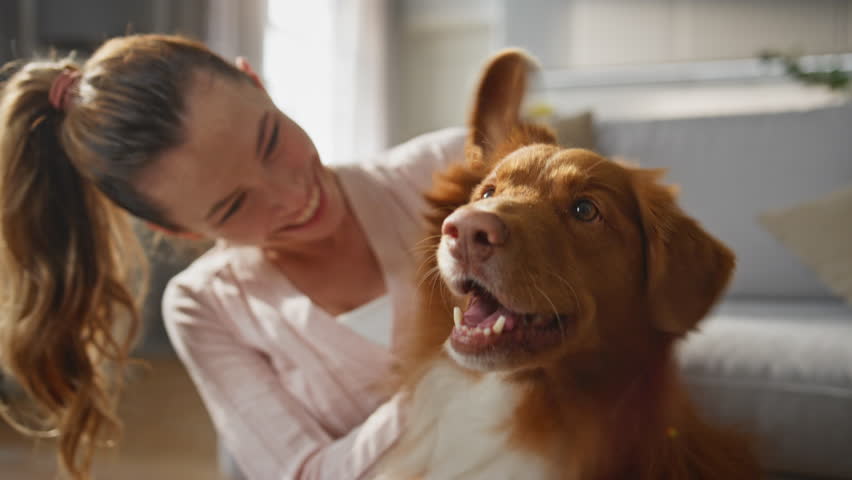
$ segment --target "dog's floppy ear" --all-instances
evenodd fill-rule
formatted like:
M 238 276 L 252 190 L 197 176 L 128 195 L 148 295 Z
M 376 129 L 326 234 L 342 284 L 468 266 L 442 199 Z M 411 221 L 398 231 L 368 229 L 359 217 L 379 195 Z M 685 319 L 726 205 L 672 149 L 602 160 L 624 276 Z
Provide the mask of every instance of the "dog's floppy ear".
M 657 329 L 680 336 L 694 328 L 720 297 L 730 278 L 734 268 L 735 256 L 727 247 L 711 236 L 693 219 L 687 216 L 675 203 L 676 189 L 658 184 L 658 179 L 664 174 L 663 170 L 631 169 L 634 189 L 637 198 L 645 244 L 645 260 L 646 290 L 652 321 Z
M 484 69 L 479 82 L 469 120 L 470 133 L 468 140 L 468 150 L 478 150 L 478 156 L 483 159 L 488 159 L 501 144 L 506 141 L 515 129 L 521 125 L 521 108 L 527 86 L 528 76 L 537 69 L 533 58 L 520 49 L 505 49 L 493 56 Z

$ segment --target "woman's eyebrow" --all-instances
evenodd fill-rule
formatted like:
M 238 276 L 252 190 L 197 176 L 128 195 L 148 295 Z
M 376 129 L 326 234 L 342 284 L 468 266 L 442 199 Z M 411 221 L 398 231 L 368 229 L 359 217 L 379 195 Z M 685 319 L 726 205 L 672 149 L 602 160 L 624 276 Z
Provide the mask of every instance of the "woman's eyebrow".
M 256 148 L 256 155 L 259 155 L 262 149 L 264 137 L 265 137 L 265 130 L 266 124 L 268 120 L 269 115 L 269 111 L 265 111 L 261 118 L 260 123 L 258 130 L 258 134 Z

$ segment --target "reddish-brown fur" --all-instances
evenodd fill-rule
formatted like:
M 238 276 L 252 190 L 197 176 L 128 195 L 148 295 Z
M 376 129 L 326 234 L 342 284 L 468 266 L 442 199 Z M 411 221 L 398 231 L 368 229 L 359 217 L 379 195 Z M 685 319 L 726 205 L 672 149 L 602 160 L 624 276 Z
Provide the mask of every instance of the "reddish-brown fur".
M 658 184 L 659 172 L 623 166 L 588 151 L 558 147 L 549 129 L 521 122 L 519 110 L 531 61 L 520 51 L 506 51 L 494 58 L 483 73 L 470 122 L 471 132 L 466 149 L 466 161 L 441 174 L 428 198 L 434 207 L 423 273 L 419 311 L 412 343 L 405 357 L 404 382 L 411 387 L 442 352 L 441 345 L 452 330 L 452 307 L 466 302 L 432 274 L 438 269 L 435 252 L 440 243 L 442 221 L 457 208 L 479 201 L 485 184 L 496 186 L 494 210 L 510 228 L 511 242 L 495 253 L 502 275 L 516 279 L 501 293 L 531 311 L 556 309 L 572 314 L 572 325 L 558 347 L 512 359 L 509 378 L 526 392 L 511 421 L 513 447 L 543 455 L 567 477 L 594 480 L 619 479 L 759 479 L 759 467 L 748 443 L 740 435 L 703 421 L 680 381 L 673 353 L 673 344 L 695 326 L 717 300 L 729 280 L 735 256 L 676 206 L 673 189 Z M 580 194 L 595 201 L 604 220 L 584 224 L 559 211 L 560 204 L 567 208 Z

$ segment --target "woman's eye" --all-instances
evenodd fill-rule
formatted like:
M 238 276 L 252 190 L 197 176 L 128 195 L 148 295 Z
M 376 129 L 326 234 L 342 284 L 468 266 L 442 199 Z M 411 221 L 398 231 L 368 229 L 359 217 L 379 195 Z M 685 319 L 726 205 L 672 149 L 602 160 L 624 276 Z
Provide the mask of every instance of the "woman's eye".
M 577 219 L 586 222 L 590 222 L 600 218 L 600 213 L 595 204 L 588 200 L 580 200 L 574 204 L 572 208 L 572 214 Z
M 481 199 L 486 199 L 491 197 L 495 194 L 496 188 L 492 186 L 488 186 L 490 187 L 486 187 L 482 194 Z
M 223 216 L 218 223 L 218 227 L 224 225 L 230 217 L 231 217 L 239 210 L 244 202 L 246 197 L 246 193 L 242 192 L 238 197 L 231 205 Z

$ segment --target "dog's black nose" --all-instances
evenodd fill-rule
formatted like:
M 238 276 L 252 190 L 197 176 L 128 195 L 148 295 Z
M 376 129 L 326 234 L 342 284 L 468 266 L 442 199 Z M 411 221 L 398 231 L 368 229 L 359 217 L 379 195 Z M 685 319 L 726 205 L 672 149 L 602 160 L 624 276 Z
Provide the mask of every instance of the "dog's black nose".
M 466 259 L 474 261 L 484 261 L 493 254 L 494 248 L 505 244 L 508 237 L 509 230 L 499 216 L 493 213 L 472 208 L 462 208 L 457 210 L 445 219 L 442 226 L 442 234 L 450 238 L 450 254 L 459 259 Z

